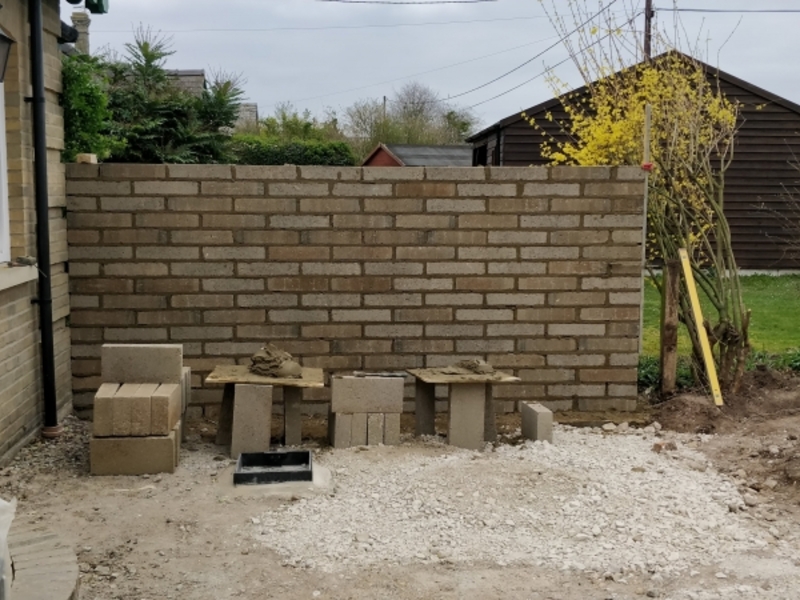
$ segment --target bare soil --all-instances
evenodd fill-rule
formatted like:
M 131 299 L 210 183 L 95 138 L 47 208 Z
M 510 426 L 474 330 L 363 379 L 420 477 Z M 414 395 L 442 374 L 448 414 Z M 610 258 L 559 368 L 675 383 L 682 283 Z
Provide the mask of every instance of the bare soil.
M 359 568 L 334 574 L 287 565 L 280 555 L 240 534 L 247 524 L 271 506 L 298 501 L 297 497 L 275 498 L 256 492 L 234 490 L 228 483 L 230 461 L 213 442 L 216 425 L 213 421 L 190 422 L 189 441 L 183 447 L 182 464 L 175 474 L 144 477 L 91 477 L 88 473 L 88 424 L 71 417 L 65 422 L 67 434 L 52 442 L 37 441 L 23 450 L 12 465 L 0 471 L 0 498 L 18 497 L 18 520 L 46 524 L 75 547 L 81 569 L 82 599 L 151 600 L 169 598 L 193 600 L 225 598 L 260 599 L 268 598 L 405 599 L 507 599 L 596 600 L 638 598 L 746 598 L 767 594 L 768 585 L 753 595 L 730 595 L 712 570 L 700 569 L 691 578 L 692 589 L 708 589 L 708 596 L 683 595 L 681 582 L 657 583 L 644 576 L 632 576 L 623 581 L 532 566 L 521 567 L 490 564 L 414 564 Z M 556 420 L 590 427 L 623 420 L 641 428 L 657 420 L 665 429 L 715 434 L 693 444 L 708 456 L 718 471 L 732 475 L 759 498 L 759 505 L 751 509 L 752 518 L 792 531 L 800 527 L 800 445 L 800 380 L 764 373 L 754 375 L 744 392 L 721 411 L 705 397 L 694 395 L 679 396 L 651 410 L 646 406 L 636 413 L 562 414 Z M 327 428 L 325 419 L 310 418 L 303 423 L 309 447 L 323 447 Z M 497 421 L 501 442 L 519 428 L 519 415 L 501 415 Z M 405 435 L 413 432 L 413 415 L 404 415 L 402 424 Z M 438 415 L 437 430 L 444 432 L 446 415 Z M 273 424 L 276 439 L 282 425 L 277 417 Z

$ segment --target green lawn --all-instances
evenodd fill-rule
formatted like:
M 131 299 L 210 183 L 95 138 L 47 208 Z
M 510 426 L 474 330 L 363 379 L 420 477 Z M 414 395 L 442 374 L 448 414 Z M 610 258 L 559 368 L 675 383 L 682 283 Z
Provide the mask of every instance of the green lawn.
M 792 348 L 800 348 L 800 275 L 788 275 L 777 277 L 762 275 L 754 275 L 741 278 L 745 303 L 752 313 L 750 328 L 750 340 L 753 351 L 763 351 L 771 353 L 780 353 Z M 649 278 L 645 278 L 644 336 L 643 354 L 659 356 L 660 297 L 654 285 Z M 681 327 L 679 346 L 679 354 L 690 355 L 690 344 L 687 336 Z M 708 308 L 704 308 L 705 315 Z

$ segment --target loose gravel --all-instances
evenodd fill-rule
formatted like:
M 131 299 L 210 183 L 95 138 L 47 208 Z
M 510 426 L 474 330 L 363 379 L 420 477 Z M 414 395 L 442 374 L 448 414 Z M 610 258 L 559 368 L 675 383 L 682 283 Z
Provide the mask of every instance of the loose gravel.
M 658 433 L 653 429 L 578 429 L 556 426 L 554 445 L 529 442 L 487 448 L 484 452 L 462 451 L 431 441 L 393 448 L 339 450 L 322 454 L 316 459 L 334 472 L 335 489 L 331 494 L 298 500 L 263 513 L 250 532 L 259 542 L 283 555 L 286 565 L 334 572 L 355 567 L 419 563 L 481 563 L 516 566 L 530 565 L 621 580 L 630 575 L 644 576 L 656 582 L 681 575 L 695 576 L 700 568 L 714 569 L 719 580 L 725 579 L 741 556 L 771 555 L 769 567 L 787 578 L 798 577 L 800 558 L 797 533 L 766 528 L 749 514 L 759 499 L 743 498 L 734 480 L 715 471 L 699 453 L 684 444 L 703 437 Z

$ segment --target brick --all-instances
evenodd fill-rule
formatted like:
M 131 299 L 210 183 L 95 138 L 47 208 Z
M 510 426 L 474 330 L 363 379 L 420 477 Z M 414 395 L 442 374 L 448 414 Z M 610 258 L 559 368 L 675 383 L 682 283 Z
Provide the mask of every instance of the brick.
M 577 409 L 580 411 L 591 411 L 604 412 L 613 410 L 616 411 L 632 411 L 636 410 L 636 402 L 635 398 L 599 398 L 588 399 L 584 398 L 577 399 Z
M 425 172 L 424 167 L 405 167 L 401 168 L 391 167 L 376 167 L 370 166 L 367 168 L 363 169 L 363 177 L 364 181 L 385 181 L 422 180 Z
M 455 196 L 456 188 L 454 183 L 422 182 L 418 183 L 398 183 L 396 186 L 396 196 L 400 197 L 419 198 L 443 198 Z
M 524 215 L 520 217 L 520 225 L 522 228 L 545 229 L 574 229 L 580 227 L 580 215 L 547 215 Z
M 483 354 L 491 352 L 511 352 L 515 349 L 513 340 L 502 340 L 478 339 L 476 340 L 456 340 L 456 352 L 461 353 L 474 353 Z
M 170 331 L 170 336 L 173 341 L 190 340 L 196 340 L 231 339 L 233 335 L 232 327 L 216 326 L 207 326 L 188 327 L 172 327 Z
M 330 442 L 333 447 L 340 449 L 351 447 L 351 437 L 353 416 L 350 414 L 338 413 L 331 411 L 329 414 L 329 432 Z
M 181 344 L 104 344 L 102 348 L 102 377 L 104 382 L 115 383 L 180 383 L 183 355 Z
M 536 260 L 540 261 L 557 259 L 566 260 L 573 260 L 579 258 L 579 248 L 575 247 L 565 247 L 544 246 L 540 247 L 529 247 L 520 249 L 520 257 L 524 260 Z
M 488 232 L 488 244 L 507 245 L 512 244 L 525 246 L 543 244 L 547 243 L 547 232 L 519 231 L 515 232 L 499 231 L 497 232 Z
M 506 180 L 547 180 L 549 175 L 549 168 L 542 166 L 518 167 L 503 167 L 489 166 L 490 179 L 499 181 Z
M 543 383 L 549 383 L 572 382 L 576 381 L 576 374 L 575 370 L 559 368 L 560 369 L 533 369 L 529 370 L 525 369 L 519 371 L 518 375 L 524 382 Z
M 68 243 L 70 246 L 74 245 L 95 244 L 100 243 L 101 235 L 99 231 L 83 230 L 72 230 L 68 232 Z M 70 248 L 70 254 L 73 249 L 74 248 Z
M 607 369 L 580 369 L 580 381 L 585 382 L 622 383 L 636 383 L 637 377 L 637 371 L 635 368 L 621 369 Z
M 73 310 L 70 316 L 71 326 L 90 326 L 94 325 L 103 326 L 116 326 L 133 325 L 135 322 L 135 314 L 131 311 L 100 311 L 92 310 L 88 311 L 78 310 Z
M 252 291 L 263 291 L 265 287 L 265 281 L 261 279 L 224 278 L 226 279 L 203 279 L 203 290 L 211 292 L 229 292 Z
M 486 212 L 487 205 L 485 200 L 479 199 L 430 199 L 426 201 L 426 208 L 427 212 L 467 213 Z
M 295 180 L 298 176 L 298 169 L 295 165 L 273 166 L 260 166 L 238 165 L 234 167 L 236 179 L 255 179 L 278 180 Z
M 363 233 L 364 243 L 368 245 L 419 245 L 425 243 L 426 235 L 424 231 L 397 231 L 393 230 L 375 231 L 365 230 Z
M 229 245 L 234 243 L 233 232 L 224 230 L 194 230 L 176 231 L 170 232 L 170 239 L 173 244 L 204 245 Z
M 608 269 L 608 264 L 604 262 L 575 261 L 569 262 L 560 261 L 548 263 L 547 270 L 550 275 L 592 275 L 605 274 Z
M 552 384 L 547 386 L 548 395 L 558 397 L 570 397 L 574 398 L 583 397 L 596 397 L 605 395 L 605 385 L 573 384 Z
M 530 215 L 533 213 L 544 213 L 548 212 L 550 203 L 548 199 L 534 198 L 490 198 L 488 206 L 489 212 L 493 214 L 500 213 L 512 213 L 520 215 Z
M 458 181 L 481 181 L 486 179 L 486 171 L 485 167 L 426 167 L 426 179 L 431 180 Z
M 551 197 L 574 196 L 580 195 L 581 186 L 577 183 L 526 183 L 523 190 L 523 195 L 529 197 Z
M 365 214 L 337 214 L 333 216 L 333 225 L 335 228 L 348 229 L 386 229 L 393 227 L 393 217 L 387 215 Z
M 581 355 L 571 354 L 552 354 L 547 357 L 547 365 L 561 367 L 590 367 L 603 366 L 605 363 L 605 355 L 591 355 L 585 354 Z
M 356 338 L 361 337 L 361 325 L 353 325 L 327 324 L 325 325 L 309 325 L 303 326 L 301 331 L 303 338 Z
M 298 325 L 241 325 L 236 328 L 236 337 L 243 340 L 256 339 L 262 340 L 277 339 L 289 339 L 294 340 L 299 336 L 300 328 Z M 306 345 L 316 344 L 316 340 L 310 340 Z M 286 342 L 282 342 L 282 347 L 285 347 Z M 296 345 L 303 342 L 292 342 Z M 261 319 L 262 323 L 266 319 Z
M 235 389 L 234 408 L 232 430 L 231 457 L 236 459 L 243 453 L 269 452 L 270 447 L 273 386 L 261 385 L 250 385 L 236 384 Z
M 151 418 L 152 396 L 160 385 L 156 383 L 141 384 L 131 402 L 131 425 L 130 434 L 133 436 L 149 436 L 151 433 Z
M 414 246 L 410 247 L 400 247 L 396 248 L 396 258 L 399 260 L 446 260 L 455 258 L 456 251 L 454 247 L 437 246 L 433 247 L 427 246 Z
M 332 276 L 357 275 L 361 275 L 361 265 L 355 262 L 351 263 L 328 263 L 324 262 L 314 263 L 307 262 L 302 264 L 302 271 L 303 275 L 313 275 L 317 276 L 324 275 Z M 367 272 L 367 274 L 382 274 L 380 273 L 373 273 Z
M 605 303 L 606 297 L 605 292 L 556 292 L 548 294 L 547 302 L 551 306 L 582 306 L 601 305 Z
M 187 262 L 189 263 L 174 263 L 170 265 L 171 269 L 171 275 L 174 277 L 232 277 L 234 274 L 234 265 L 230 263 Z M 200 291 L 193 285 L 191 289 L 187 289 L 183 285 L 179 285 L 173 288 L 169 288 L 169 284 L 166 280 L 162 285 L 164 291 L 180 292 L 191 291 Z M 182 280 L 170 280 L 179 282 Z
M 131 192 L 131 183 L 127 181 L 118 181 L 80 180 L 67 180 L 66 185 L 66 194 L 74 196 L 96 196 L 119 195 L 129 195 Z
M 333 186 L 333 194 L 337 196 L 372 197 L 391 196 L 393 193 L 392 188 L 392 184 L 366 183 L 335 183 Z M 405 194 L 398 194 L 399 195 L 407 195 Z
M 486 277 L 460 277 L 456 279 L 456 289 L 463 290 L 483 291 L 498 290 L 509 290 L 514 288 L 515 284 L 514 278 L 506 277 L 496 277 L 492 278 Z
M 552 430 L 553 432 L 553 415 L 550 410 L 538 403 L 521 402 L 520 407 L 522 426 L 522 434 L 524 438 L 534 441 L 539 441 L 553 443 Z
M 236 212 L 257 213 L 273 214 L 280 213 L 294 213 L 297 209 L 297 200 L 289 198 L 270 198 L 255 197 L 251 198 L 234 198 L 234 209 Z
M 104 197 L 100 199 L 100 207 L 102 211 L 116 211 L 129 212 L 152 211 L 164 210 L 166 203 L 164 197 L 112 197 L 106 198 Z
M 458 184 L 457 191 L 459 196 L 470 197 L 478 196 L 489 197 L 512 197 L 517 196 L 518 189 L 516 183 L 467 183 L 465 184 Z
M 490 324 L 486 326 L 486 335 L 489 337 L 508 337 L 513 338 L 523 336 L 542 336 L 545 330 L 544 325 L 537 324 L 516 323 L 512 324 Z
M 423 211 L 423 199 L 419 198 L 367 198 L 363 200 L 364 208 L 364 212 L 383 213 L 393 214 L 414 212 L 418 213 Z
M 248 181 L 203 181 L 201 184 L 201 194 L 211 196 L 263 196 L 265 191 L 264 184 L 260 182 Z
M 642 282 L 641 277 L 612 277 L 608 278 L 590 277 L 582 279 L 582 289 L 587 290 L 592 290 L 601 289 L 605 290 L 612 289 L 632 289 L 636 290 L 640 289 Z
M 97 229 L 102 230 L 108 228 L 129 228 L 133 226 L 133 215 L 124 213 L 67 213 L 67 222 L 68 228 L 85 229 Z
M 197 247 L 190 247 L 145 246 L 136 248 L 136 258 L 142 260 L 200 260 L 200 249 Z
M 141 276 L 145 277 L 160 276 L 164 276 L 168 274 L 168 265 L 164 263 L 148 262 L 149 263 L 142 262 L 140 263 L 115 263 L 106 265 L 104 269 L 105 275 L 110 276 L 119 276 L 136 277 Z
M 634 243 L 642 242 L 641 229 L 644 222 L 642 215 L 586 215 L 584 218 L 584 226 L 588 228 L 592 228 L 611 229 L 615 230 L 629 228 L 638 236 Z
M 299 201 L 299 206 L 300 212 L 328 214 L 333 213 L 351 213 L 360 212 L 360 201 L 355 198 L 304 198 Z
M 292 216 L 274 215 L 270 217 L 270 226 L 274 228 L 299 229 L 325 228 L 330 227 L 330 217 L 326 216 Z
M 197 196 L 200 185 L 196 182 L 182 181 L 137 181 L 133 183 L 134 194 L 154 196 L 162 195 L 179 196 Z
M 200 321 L 199 314 L 193 311 L 167 311 L 162 310 L 158 311 L 136 312 L 136 326 L 161 325 L 185 325 L 198 323 Z
M 523 339 L 518 342 L 519 349 L 524 352 L 546 353 L 559 352 L 574 352 L 577 348 L 577 341 L 573 339 L 555 338 L 557 339 L 539 338 L 533 339 Z
M 585 308 L 580 311 L 580 319 L 584 321 L 631 321 L 639 319 L 639 309 L 637 305 L 636 307 L 617 307 Z
M 484 295 L 477 293 L 467 293 L 461 292 L 459 293 L 442 293 L 426 294 L 425 299 L 426 305 L 433 306 L 437 305 L 456 306 L 482 305 L 484 302 Z
M 640 246 L 590 246 L 583 248 L 582 253 L 583 258 L 598 260 L 633 260 L 642 258 L 642 251 Z
M 625 354 L 617 353 L 609 355 L 609 366 L 634 366 L 638 365 L 639 357 L 638 352 L 633 352 Z M 638 347 L 638 340 L 631 340 L 636 342 L 636 346 Z
M 404 378 L 376 377 L 333 377 L 331 384 L 331 405 L 333 410 L 338 413 L 401 413 L 403 409 Z
M 267 280 L 269 291 L 307 292 L 326 291 L 329 289 L 329 279 L 326 277 L 303 276 L 301 277 L 273 277 Z
M 400 294 L 370 294 L 364 295 L 364 306 L 422 306 L 422 295 L 413 293 L 402 293 Z
M 551 201 L 551 212 L 556 213 L 601 213 L 610 212 L 612 204 L 610 200 L 603 198 L 592 198 L 582 197 L 580 198 L 556 198 Z
M 517 260 L 517 248 L 513 247 L 460 247 L 458 250 L 459 259 L 468 260 Z
M 211 342 L 204 344 L 205 354 L 212 356 L 251 356 L 263 346 L 263 342 Z
M 384 420 L 384 434 L 383 443 L 386 445 L 397 445 L 400 443 L 401 423 L 400 414 L 392 413 L 383 414 Z
M 313 231 L 303 231 L 300 235 L 300 243 L 311 245 L 336 245 L 345 246 L 356 245 L 360 248 L 364 248 L 362 241 L 362 233 L 358 231 L 311 230 Z M 297 242 L 292 242 L 295 246 Z
M 613 305 L 634 305 L 639 306 L 642 301 L 642 297 L 641 292 L 618 292 L 620 293 L 611 292 L 609 295 L 609 303 Z
M 237 260 L 264 260 L 266 257 L 266 249 L 259 246 L 246 247 L 248 246 L 234 246 L 232 247 L 211 247 L 203 248 L 203 255 L 205 260 L 224 260 L 228 261 Z
M 546 272 L 546 265 L 542 263 L 526 262 L 517 263 L 515 262 L 490 263 L 487 264 L 488 274 L 492 275 L 503 274 L 522 275 L 541 274 Z
M 210 164 L 198 165 L 169 165 L 169 178 L 176 179 L 232 179 L 232 170 L 231 165 L 214 165 Z
M 422 336 L 423 329 L 422 325 L 403 324 L 389 325 L 367 325 L 364 327 L 365 333 L 365 337 L 378 338 L 414 338 Z
M 368 440 L 368 415 L 365 413 L 352 414 L 351 429 L 351 435 L 350 442 L 352 446 L 366 445 Z
M 237 297 L 237 305 L 244 308 L 255 307 L 291 307 L 298 306 L 299 302 L 298 294 L 287 294 L 265 293 L 263 294 L 242 294 Z
M 518 280 L 518 286 L 520 290 L 540 290 L 544 291 L 555 290 L 578 290 L 578 280 L 574 277 L 520 277 Z
M 204 294 L 186 295 L 173 295 L 170 301 L 173 308 L 232 308 L 234 304 L 233 296 L 229 294 Z
M 102 230 L 103 240 L 104 244 L 167 244 L 169 232 L 162 230 L 120 229 L 116 230 L 112 229 Z
M 583 193 L 587 196 L 598 196 L 602 197 L 621 196 L 643 196 L 644 192 L 644 183 L 641 181 L 635 181 L 631 182 L 617 182 L 595 183 L 586 183 Z
M 150 429 L 151 435 L 169 435 L 169 432 L 173 430 L 180 419 L 183 408 L 183 401 L 181 389 L 181 384 L 171 383 L 162 383 L 153 393 L 151 398 L 150 413 Z
M 136 294 L 137 295 L 108 295 L 103 298 L 103 308 L 110 309 L 165 309 L 167 306 L 167 299 L 162 296 L 148 296 Z
M 133 401 L 142 383 L 123 383 L 117 391 L 112 402 L 112 436 L 130 436 L 131 434 Z
M 333 352 L 339 354 L 355 353 L 366 354 L 375 354 L 391 352 L 392 343 L 391 340 L 364 340 L 354 339 L 352 340 L 338 340 L 333 342 L 332 347 Z
M 393 249 L 390 247 L 375 247 L 353 246 L 345 247 L 333 247 L 333 260 L 391 260 L 393 257 Z
M 207 310 L 202 312 L 204 323 L 213 324 L 218 324 L 229 323 L 233 324 L 244 323 L 263 323 L 266 319 L 266 310 L 250 309 L 245 310 L 239 309 L 237 310 Z
M 433 339 L 399 339 L 394 341 L 393 350 L 398 353 L 409 354 L 449 353 L 454 352 L 454 344 L 453 340 Z
M 552 166 L 551 171 L 553 180 L 562 181 L 587 180 L 607 180 L 611 178 L 611 167 L 599 166 L 590 167 L 562 166 Z
M 167 205 L 170 211 L 193 212 L 215 212 L 226 213 L 232 211 L 233 201 L 231 198 L 191 197 L 182 198 L 167 198 Z
M 644 198 L 640 196 L 641 197 L 629 198 L 616 198 L 612 199 L 612 212 L 617 213 L 634 213 L 641 216 L 643 214 L 644 206 Z
M 301 179 L 339 180 L 344 181 L 360 180 L 362 176 L 362 168 L 358 167 L 339 167 L 317 166 L 300 166 L 300 175 Z
M 298 275 L 300 271 L 299 263 L 279 263 L 246 263 L 237 265 L 237 275 L 247 277 L 257 277 L 261 276 L 265 277 L 278 276 Z
M 637 394 L 637 386 L 633 384 L 624 385 L 620 384 L 608 384 L 608 395 L 614 397 L 623 397 L 636 398 Z
M 439 244 L 452 246 L 471 245 L 482 245 L 487 243 L 487 232 L 483 231 L 429 231 L 426 237 L 427 243 L 435 245 Z
M 176 466 L 176 448 L 179 444 L 176 432 L 180 427 L 176 427 L 168 436 L 147 437 L 107 438 L 94 438 L 90 440 L 90 470 L 93 475 L 137 475 L 163 473 L 173 473 Z
M 114 397 L 119 389 L 119 384 L 115 383 L 103 383 L 99 388 L 94 396 L 93 413 L 93 435 L 97 437 L 108 437 L 113 435 L 113 405 Z
M 387 322 L 391 321 L 391 311 L 387 309 L 338 309 L 332 311 L 332 321 L 337 322 L 383 321 Z
M 501 309 L 456 309 L 456 321 L 509 321 L 513 320 L 513 311 Z
M 596 231 L 574 230 L 572 231 L 554 231 L 549 234 L 551 244 L 557 245 L 580 246 L 603 244 L 608 242 L 610 235 L 610 231 Z
M 202 216 L 202 225 L 204 228 L 225 229 L 247 229 L 251 228 L 262 229 L 266 226 L 266 218 L 264 215 L 250 214 L 206 214 Z
M 284 196 L 288 197 L 297 196 L 305 197 L 328 196 L 330 191 L 328 183 L 277 183 L 271 182 L 268 187 L 270 196 Z
M 148 342 L 167 342 L 167 332 L 166 328 L 153 328 L 137 327 L 127 328 L 106 328 L 105 333 L 105 340 L 109 342 L 123 342 L 128 343 L 139 342 L 143 343 Z
M 429 262 L 426 266 L 426 271 L 428 275 L 444 274 L 451 275 L 483 275 L 486 271 L 486 267 L 485 263 L 479 262 Z
M 486 388 L 486 384 L 463 384 L 451 385 L 449 390 L 448 417 L 448 444 L 459 447 L 475 450 L 481 449 L 484 444 L 484 412 Z
M 378 292 L 392 290 L 392 281 L 390 277 L 360 277 L 356 278 L 331 278 L 331 290 L 337 292 Z
M 458 216 L 458 227 L 462 229 L 516 229 L 519 225 L 519 218 L 515 215 L 491 215 L 476 214 L 472 215 L 462 215 Z
M 378 445 L 383 443 L 384 437 L 384 414 L 368 414 L 367 419 L 367 445 Z
M 361 296 L 358 294 L 303 294 L 301 302 L 302 306 L 321 307 L 357 307 L 361 305 Z
M 398 215 L 395 219 L 395 227 L 399 228 L 414 229 L 428 229 L 433 230 L 454 228 L 456 224 L 456 217 L 449 215 L 438 215 L 426 214 L 410 215 Z M 390 227 L 390 224 L 384 227 Z
M 421 275 L 423 272 L 423 263 L 377 263 L 373 262 L 364 264 L 365 274 L 368 275 Z
M 453 280 L 448 278 L 398 278 L 394 280 L 394 289 L 403 291 L 410 290 L 452 290 L 454 286 Z
M 552 336 L 601 336 L 606 334 L 606 326 L 603 324 L 548 324 L 548 334 Z
M 486 295 L 486 304 L 489 306 L 510 306 L 523 307 L 540 305 L 544 304 L 545 294 L 525 293 L 491 293 Z
M 130 247 L 98 246 L 82 247 L 70 246 L 69 251 L 69 260 L 83 260 L 100 259 L 104 261 L 133 259 L 133 249 Z
M 284 323 L 302 323 L 325 322 L 329 320 L 327 311 L 323 310 L 279 310 L 271 309 L 268 314 L 269 320 L 273 322 Z

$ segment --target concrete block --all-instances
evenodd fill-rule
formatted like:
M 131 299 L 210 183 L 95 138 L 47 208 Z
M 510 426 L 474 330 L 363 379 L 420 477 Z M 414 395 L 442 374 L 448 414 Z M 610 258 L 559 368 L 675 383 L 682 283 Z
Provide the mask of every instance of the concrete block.
M 332 409 L 335 413 L 402 413 L 403 403 L 404 377 L 360 377 L 344 376 L 333 378 L 332 383 L 331 399 Z
M 91 474 L 96 475 L 136 475 L 174 472 L 177 440 L 175 438 L 176 432 L 172 431 L 169 436 L 129 437 L 92 438 L 90 442 L 90 452 Z
M 301 444 L 302 436 L 302 410 L 303 388 L 287 387 L 283 387 L 284 417 L 284 446 L 296 446 Z
M 330 415 L 330 431 L 332 435 L 330 442 L 334 448 L 347 448 L 351 446 L 352 415 L 348 414 L 331 412 Z
M 152 395 L 151 404 L 151 421 L 150 425 L 151 435 L 168 435 L 172 430 L 177 422 L 181 420 L 182 414 L 182 386 L 178 384 L 161 384 Z
M 367 444 L 367 438 L 368 434 L 367 423 L 368 415 L 365 413 L 356 413 L 352 415 L 351 434 L 351 445 L 355 446 Z
M 484 430 L 485 384 L 479 383 L 462 384 L 450 384 L 449 391 L 448 444 L 463 448 L 476 450 L 482 448 L 484 444 Z
M 181 415 L 185 412 L 191 402 L 191 394 L 192 390 L 191 383 L 191 367 L 182 367 L 181 374 L 181 394 L 182 402 Z
M 397 413 L 388 413 L 384 415 L 384 439 L 383 443 L 386 445 L 398 445 L 400 442 L 400 420 L 401 415 Z
M 538 403 L 534 403 L 520 402 L 520 409 L 522 420 L 522 435 L 527 439 L 535 441 L 539 440 L 552 443 L 553 415 L 549 409 Z
M 179 344 L 103 344 L 101 352 L 101 363 L 102 381 L 112 383 L 143 383 L 147 382 L 168 383 L 181 383 L 183 364 L 183 347 Z
M 133 402 L 141 383 L 127 383 L 120 386 L 113 400 L 112 415 L 112 431 L 113 435 L 118 437 L 131 435 L 131 423 Z
M 375 445 L 382 444 L 384 439 L 384 414 L 380 413 L 374 413 L 372 414 L 368 414 L 367 421 L 367 445 Z
M 176 468 L 180 463 L 180 448 L 182 439 L 181 434 L 182 436 L 183 428 L 182 421 L 179 420 L 175 425 L 171 433 L 170 437 L 174 438 L 174 464 Z
M 152 396 L 160 385 L 156 383 L 140 384 L 135 396 L 131 398 L 131 436 L 147 436 L 151 435 L 151 410 Z
M 234 409 L 232 430 L 231 453 L 232 458 L 238 458 L 241 453 L 264 452 L 270 451 L 271 423 L 273 386 L 237 384 L 235 388 Z
M 109 437 L 113 435 L 113 399 L 117 392 L 120 386 L 114 383 L 104 383 L 99 388 L 94 397 L 93 412 L 93 435 L 97 437 Z

